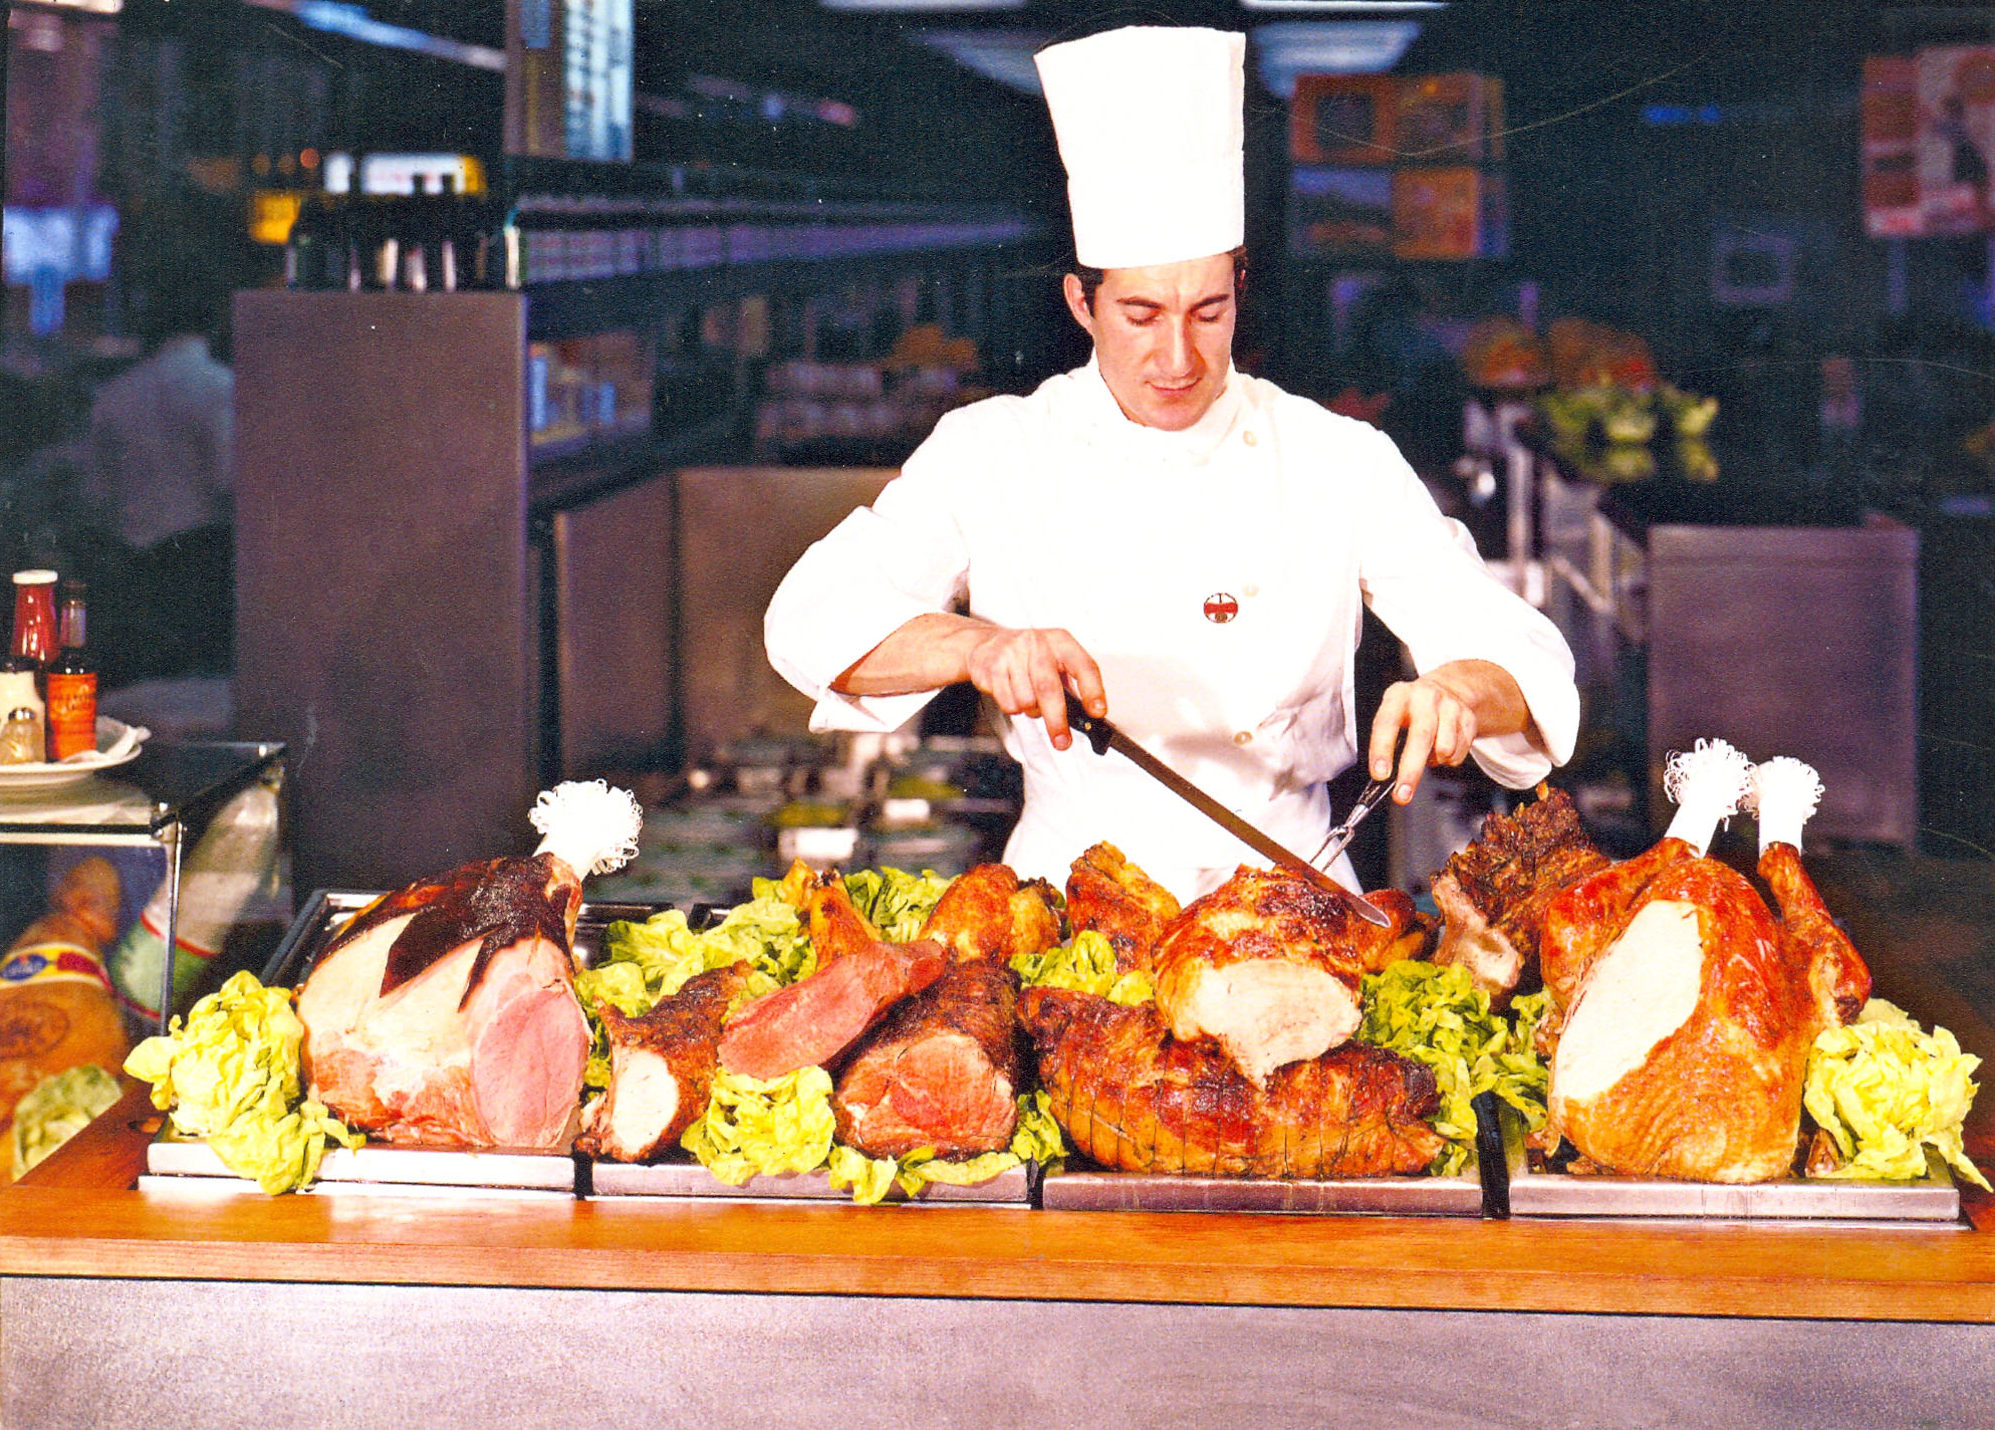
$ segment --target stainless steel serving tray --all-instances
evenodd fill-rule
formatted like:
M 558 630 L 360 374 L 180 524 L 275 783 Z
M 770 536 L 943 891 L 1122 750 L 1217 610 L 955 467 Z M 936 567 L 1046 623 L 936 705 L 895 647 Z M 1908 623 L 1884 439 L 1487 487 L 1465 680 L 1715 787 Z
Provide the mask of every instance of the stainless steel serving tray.
M 1479 1217 L 1484 1210 L 1483 1189 L 1476 1176 L 1314 1180 L 1280 1180 L 1079 1170 L 1046 1175 L 1041 1184 L 1041 1205 L 1047 1209 L 1090 1211 L 1237 1212 L 1338 1215 L 1355 1214 Z
M 1959 1190 L 1944 1162 L 1929 1153 L 1927 1176 L 1914 1182 L 1794 1178 L 1754 1184 L 1727 1184 L 1530 1171 L 1519 1125 L 1505 1118 L 1509 1208 L 1512 1216 L 1536 1218 L 1687 1219 L 1964 1229 Z
M 756 1176 L 737 1188 L 720 1181 L 699 1164 L 689 1161 L 636 1164 L 596 1161 L 585 1167 L 581 1194 L 602 1199 L 641 1198 L 654 1200 L 851 1201 L 851 1191 L 831 1189 L 826 1172 L 777 1176 Z M 887 1201 L 940 1206 L 1031 1206 L 1037 1167 L 1021 1164 L 980 1185 L 961 1187 L 937 1183 L 927 1185 L 917 1197 L 909 1200 L 897 1186 L 888 1193 Z
M 334 1148 L 326 1153 L 310 1193 L 327 1194 L 422 1196 L 473 1195 L 573 1198 L 577 1166 L 569 1154 L 491 1149 L 475 1151 L 371 1144 L 357 1149 Z M 146 1170 L 139 1180 L 140 1190 L 189 1190 L 212 1193 L 259 1191 L 254 1182 L 234 1174 L 205 1141 L 175 1139 L 162 1134 L 147 1149 Z

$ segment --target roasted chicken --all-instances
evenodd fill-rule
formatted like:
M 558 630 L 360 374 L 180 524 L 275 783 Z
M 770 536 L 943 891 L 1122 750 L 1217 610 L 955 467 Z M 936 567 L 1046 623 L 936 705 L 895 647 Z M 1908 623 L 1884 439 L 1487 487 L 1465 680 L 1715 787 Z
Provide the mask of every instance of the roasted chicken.
M 1059 940 L 1059 916 L 1054 907 L 1055 891 L 1041 880 L 1022 884 L 1008 865 L 983 863 L 951 881 L 924 923 L 919 936 L 945 944 L 956 960 L 989 959 L 1002 964 L 1015 955 L 1041 953 Z
M 1087 849 L 1072 865 L 1066 888 L 1067 916 L 1072 932 L 1097 931 L 1109 940 L 1121 972 L 1148 968 L 1156 940 L 1182 910 L 1176 898 L 1132 863 L 1112 843 L 1100 842 Z

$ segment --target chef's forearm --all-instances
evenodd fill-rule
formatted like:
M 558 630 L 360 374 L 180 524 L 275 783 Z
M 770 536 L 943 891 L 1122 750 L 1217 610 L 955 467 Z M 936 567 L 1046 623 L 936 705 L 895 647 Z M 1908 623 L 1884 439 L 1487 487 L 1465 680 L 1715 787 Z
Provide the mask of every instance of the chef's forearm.
M 969 653 L 995 629 L 989 623 L 953 613 L 935 612 L 914 617 L 898 628 L 832 681 L 832 689 L 841 694 L 861 696 L 892 695 L 931 691 L 969 678 Z

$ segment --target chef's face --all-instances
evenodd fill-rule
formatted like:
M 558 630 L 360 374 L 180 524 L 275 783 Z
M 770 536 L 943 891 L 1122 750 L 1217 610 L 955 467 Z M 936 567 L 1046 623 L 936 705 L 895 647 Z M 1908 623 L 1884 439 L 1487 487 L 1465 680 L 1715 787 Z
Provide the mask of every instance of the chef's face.
M 1100 372 L 1125 415 L 1141 425 L 1174 431 L 1191 427 L 1212 406 L 1226 380 L 1237 313 L 1233 255 L 1225 253 L 1156 266 L 1108 269 L 1090 305 L 1077 275 L 1068 274 L 1063 287 L 1072 316 L 1093 338 Z

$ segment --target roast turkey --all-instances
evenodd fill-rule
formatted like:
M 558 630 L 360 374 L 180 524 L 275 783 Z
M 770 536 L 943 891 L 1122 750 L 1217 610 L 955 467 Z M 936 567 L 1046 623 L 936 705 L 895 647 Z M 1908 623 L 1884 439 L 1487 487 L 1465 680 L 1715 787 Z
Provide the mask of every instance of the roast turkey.
M 1037 1050 L 1039 1076 L 1054 1116 L 1076 1149 L 1107 1168 L 1138 1172 L 1291 1178 L 1370 1177 L 1423 1172 L 1445 1142 L 1424 1119 L 1439 1102 L 1433 1071 L 1380 1047 L 1353 1043 L 1279 1069 L 1262 1085 L 1246 1077 L 1211 1039 L 1173 1039 L 1154 1005 L 1123 1006 L 1089 993 L 1033 987 L 1022 998 L 1021 1018 Z
M 299 992 L 298 1013 L 305 1029 L 303 1056 L 313 1095 L 350 1125 L 391 1142 L 551 1151 L 566 1145 L 581 1090 L 590 1037 L 573 986 L 572 940 L 585 875 L 615 869 L 633 855 L 641 814 L 629 793 L 594 784 L 566 784 L 542 796 L 531 817 L 545 838 L 536 854 L 471 863 L 387 895 L 357 913 L 331 942 Z
M 1540 945 L 1545 981 L 1553 996 L 1556 1045 L 1550 1065 L 1549 1126 L 1597 1168 L 1625 1175 L 1731 1182 L 1765 1181 L 1788 1173 L 1795 1156 L 1807 1055 L 1817 1034 L 1860 1003 L 1869 978 L 1853 948 L 1830 923 L 1792 845 L 1773 845 L 1761 861 L 1783 911 L 1777 919 L 1745 878 L 1702 852 L 1718 822 L 1752 791 L 1752 768 L 1736 750 L 1715 741 L 1671 765 L 1670 786 L 1682 806 L 1668 836 L 1636 859 L 1608 867 L 1558 895 L 1546 913 Z
M 1185 908 L 1160 936 L 1152 955 L 1157 1006 L 1171 1032 L 1182 1041 L 1210 1035 L 1248 1078 L 1260 1084 L 1284 1064 L 1313 1058 L 1349 1039 L 1361 1021 L 1359 994 L 1362 975 L 1420 952 L 1427 934 L 1408 895 L 1392 889 L 1367 896 L 1391 919 L 1382 929 L 1359 917 L 1349 895 L 1324 889 L 1289 872 L 1241 866 L 1227 882 Z

